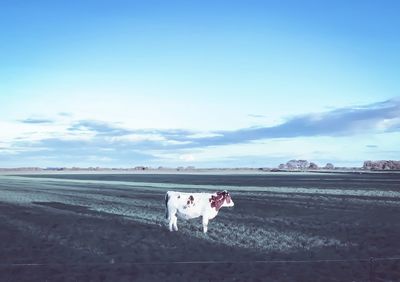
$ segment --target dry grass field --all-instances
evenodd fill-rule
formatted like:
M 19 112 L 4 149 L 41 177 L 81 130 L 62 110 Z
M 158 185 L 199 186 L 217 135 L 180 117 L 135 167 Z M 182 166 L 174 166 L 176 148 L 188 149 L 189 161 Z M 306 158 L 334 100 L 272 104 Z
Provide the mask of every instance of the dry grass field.
M 369 281 L 400 281 L 400 260 L 375 261 L 372 270 L 368 258 L 400 257 L 400 174 L 318 174 L 302 173 L 280 174 L 267 173 L 263 175 L 44 175 L 0 176 L 0 281 Z M 214 191 L 228 189 L 235 203 L 234 209 L 224 208 L 209 225 L 209 233 L 202 234 L 200 220 L 178 221 L 180 231 L 171 233 L 166 228 L 164 194 L 168 190 L 195 191 Z

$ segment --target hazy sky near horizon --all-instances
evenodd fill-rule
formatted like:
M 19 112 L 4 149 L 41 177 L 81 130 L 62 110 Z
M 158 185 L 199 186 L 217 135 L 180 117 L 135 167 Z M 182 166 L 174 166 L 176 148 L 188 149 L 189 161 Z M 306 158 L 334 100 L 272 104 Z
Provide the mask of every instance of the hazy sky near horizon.
M 31 1 L 8 0 L 0 2 L 0 167 L 31 166 L 91 166 L 120 167 L 141 165 L 158 166 L 182 166 L 193 165 L 199 167 L 276 166 L 291 159 L 307 159 L 321 165 L 331 162 L 337 165 L 360 165 L 367 159 L 400 159 L 400 17 L 400 3 L 396 1 L 168 1 L 89 0 L 85 1 Z

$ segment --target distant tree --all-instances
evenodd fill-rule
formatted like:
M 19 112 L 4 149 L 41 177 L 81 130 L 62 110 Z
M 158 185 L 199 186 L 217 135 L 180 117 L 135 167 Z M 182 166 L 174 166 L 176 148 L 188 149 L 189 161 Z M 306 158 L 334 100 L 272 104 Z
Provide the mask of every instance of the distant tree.
M 366 161 L 364 161 L 363 165 L 363 169 L 370 170 L 372 167 L 372 161 L 368 160 Z
M 299 160 L 297 161 L 298 165 L 298 168 L 303 170 L 309 167 L 309 162 L 306 160 Z
M 309 167 L 308 165 L 308 169 L 310 169 L 314 170 L 319 168 L 318 165 L 313 162 L 310 162 Z
M 291 160 L 286 163 L 286 168 L 289 169 L 297 169 L 298 167 L 297 161 L 295 160 Z
M 331 163 L 327 163 L 324 168 L 327 169 L 334 169 L 334 165 Z
M 286 163 L 287 170 L 288 169 L 298 169 L 303 170 L 307 168 L 308 168 L 309 164 L 310 163 L 306 160 L 291 160 Z

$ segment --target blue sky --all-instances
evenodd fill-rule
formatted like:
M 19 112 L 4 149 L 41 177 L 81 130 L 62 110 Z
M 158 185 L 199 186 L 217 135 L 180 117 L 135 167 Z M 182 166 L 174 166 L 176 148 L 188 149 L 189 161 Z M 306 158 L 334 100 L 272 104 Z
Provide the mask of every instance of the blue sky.
M 322 165 L 329 161 L 337 165 L 359 166 L 367 159 L 400 159 L 399 139 L 400 135 L 400 25 L 398 1 L 112 1 L 7 1 L 0 2 L 0 167 L 29 166 L 91 166 L 122 167 L 139 165 L 160 166 L 180 166 L 193 165 L 199 167 L 275 166 L 290 159 L 307 159 Z

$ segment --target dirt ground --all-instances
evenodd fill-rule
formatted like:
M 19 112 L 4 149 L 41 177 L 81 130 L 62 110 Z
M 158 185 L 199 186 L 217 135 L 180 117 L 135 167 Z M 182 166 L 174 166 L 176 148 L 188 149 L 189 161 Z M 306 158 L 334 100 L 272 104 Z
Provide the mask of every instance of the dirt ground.
M 0 176 L 0 281 L 369 281 L 400 281 L 400 260 L 375 261 L 372 269 L 368 258 L 400 257 L 400 174 L 338 174 L 295 174 L 285 175 L 269 174 L 252 176 L 214 175 L 73 175 Z M 169 232 L 166 227 L 164 201 L 165 191 L 172 190 L 209 192 L 228 188 L 235 203 L 235 209 L 222 208 L 218 216 L 209 223 L 209 233 L 202 234 L 200 219 L 188 221 L 178 220 L 179 232 Z

